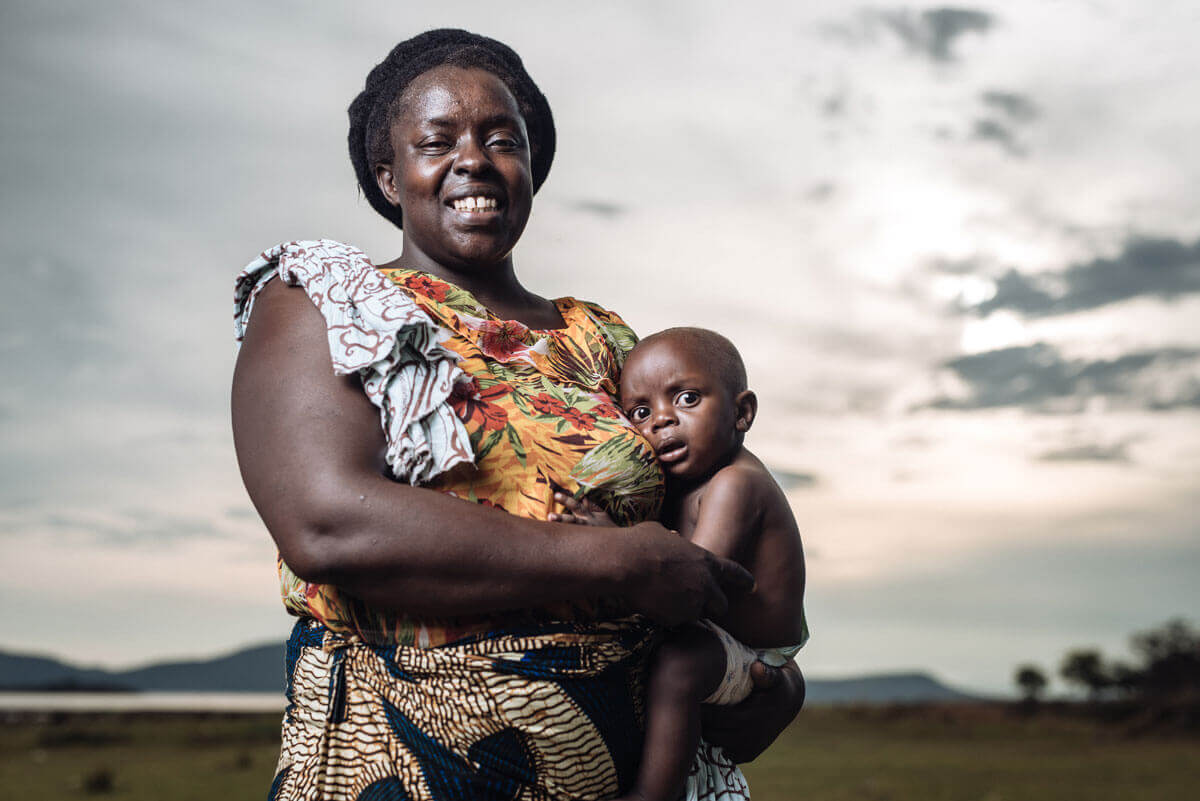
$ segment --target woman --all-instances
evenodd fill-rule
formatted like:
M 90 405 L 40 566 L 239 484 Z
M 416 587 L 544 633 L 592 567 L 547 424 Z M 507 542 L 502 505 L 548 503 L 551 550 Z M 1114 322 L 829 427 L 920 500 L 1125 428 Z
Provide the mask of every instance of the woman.
M 642 670 L 654 633 L 646 618 L 668 626 L 722 610 L 728 592 L 745 591 L 752 580 L 738 567 L 684 541 L 654 521 L 662 485 L 653 454 L 611 402 L 620 365 L 634 338 L 618 317 L 590 303 L 539 298 L 518 282 L 511 255 L 554 154 L 554 129 L 549 107 L 512 50 L 493 40 L 459 31 L 433 31 L 401 43 L 371 74 L 351 109 L 351 158 L 368 201 L 403 231 L 401 256 L 377 267 L 353 248 L 326 241 L 280 245 L 246 268 L 237 289 L 240 352 L 232 389 L 235 444 L 246 487 L 278 546 L 286 606 L 300 617 L 288 646 L 289 704 L 272 798 L 603 798 L 628 788 L 638 758 Z M 765 688 L 742 707 L 722 710 L 705 732 L 737 756 L 752 758 L 791 720 L 803 699 L 803 681 L 794 668 L 760 676 Z M 595 498 L 628 527 L 603 530 L 544 522 L 556 489 Z

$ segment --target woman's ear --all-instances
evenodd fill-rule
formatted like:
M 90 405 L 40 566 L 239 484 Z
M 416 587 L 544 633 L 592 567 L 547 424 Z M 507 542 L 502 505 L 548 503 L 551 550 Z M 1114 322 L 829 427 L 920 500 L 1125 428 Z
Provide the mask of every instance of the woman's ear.
M 399 191 L 395 183 L 394 173 L 391 165 L 383 163 L 375 165 L 375 176 L 377 185 L 384 196 L 391 205 L 396 206 L 400 205 Z
M 737 413 L 735 427 L 738 432 L 744 433 L 749 430 L 757 414 L 757 398 L 754 392 L 750 390 L 745 390 L 737 395 L 734 400 Z

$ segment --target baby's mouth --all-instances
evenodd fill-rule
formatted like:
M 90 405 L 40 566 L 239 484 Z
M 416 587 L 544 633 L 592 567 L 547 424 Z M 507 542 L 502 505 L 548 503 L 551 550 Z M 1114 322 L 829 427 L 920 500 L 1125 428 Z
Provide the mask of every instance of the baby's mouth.
M 657 456 L 660 462 L 667 464 L 671 464 L 679 461 L 686 457 L 687 453 L 687 445 L 683 441 L 672 439 L 660 443 L 657 452 Z

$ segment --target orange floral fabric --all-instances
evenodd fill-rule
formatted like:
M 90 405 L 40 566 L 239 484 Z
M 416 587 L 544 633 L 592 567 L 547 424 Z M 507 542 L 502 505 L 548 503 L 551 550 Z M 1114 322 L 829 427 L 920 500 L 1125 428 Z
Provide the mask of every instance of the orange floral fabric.
M 558 489 L 597 501 L 618 523 L 631 524 L 656 517 L 662 500 L 663 477 L 650 446 L 626 420 L 616 404 L 619 370 L 637 338 L 619 316 L 594 304 L 566 297 L 554 301 L 566 324 L 562 329 L 532 330 L 518 322 L 499 320 L 464 290 L 428 274 L 412 270 L 396 269 L 379 271 L 407 293 L 432 320 L 451 334 L 441 345 L 456 354 L 459 366 L 472 380 L 457 385 L 447 401 L 468 432 L 475 464 L 460 464 L 424 486 L 529 519 L 544 519 L 553 509 L 553 493 Z M 314 617 L 336 632 L 357 635 L 370 643 L 436 646 L 514 622 L 514 617 L 442 620 L 421 620 L 373 609 L 333 586 L 306 584 L 279 562 L 285 603 L 293 613 Z M 596 604 L 576 604 L 529 612 L 533 618 L 578 619 L 605 614 Z

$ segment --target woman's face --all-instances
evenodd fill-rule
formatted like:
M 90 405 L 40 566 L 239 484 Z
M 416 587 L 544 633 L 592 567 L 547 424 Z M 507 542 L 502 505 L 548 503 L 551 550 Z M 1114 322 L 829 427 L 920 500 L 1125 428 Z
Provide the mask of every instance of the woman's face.
M 467 270 L 494 265 L 508 259 L 528 220 L 532 199 L 530 153 L 525 123 L 512 94 L 499 78 L 485 70 L 443 66 L 422 74 L 409 85 L 402 98 L 401 110 L 390 131 L 394 162 L 376 166 L 376 177 L 385 196 L 403 209 L 404 255 L 410 266 Z

